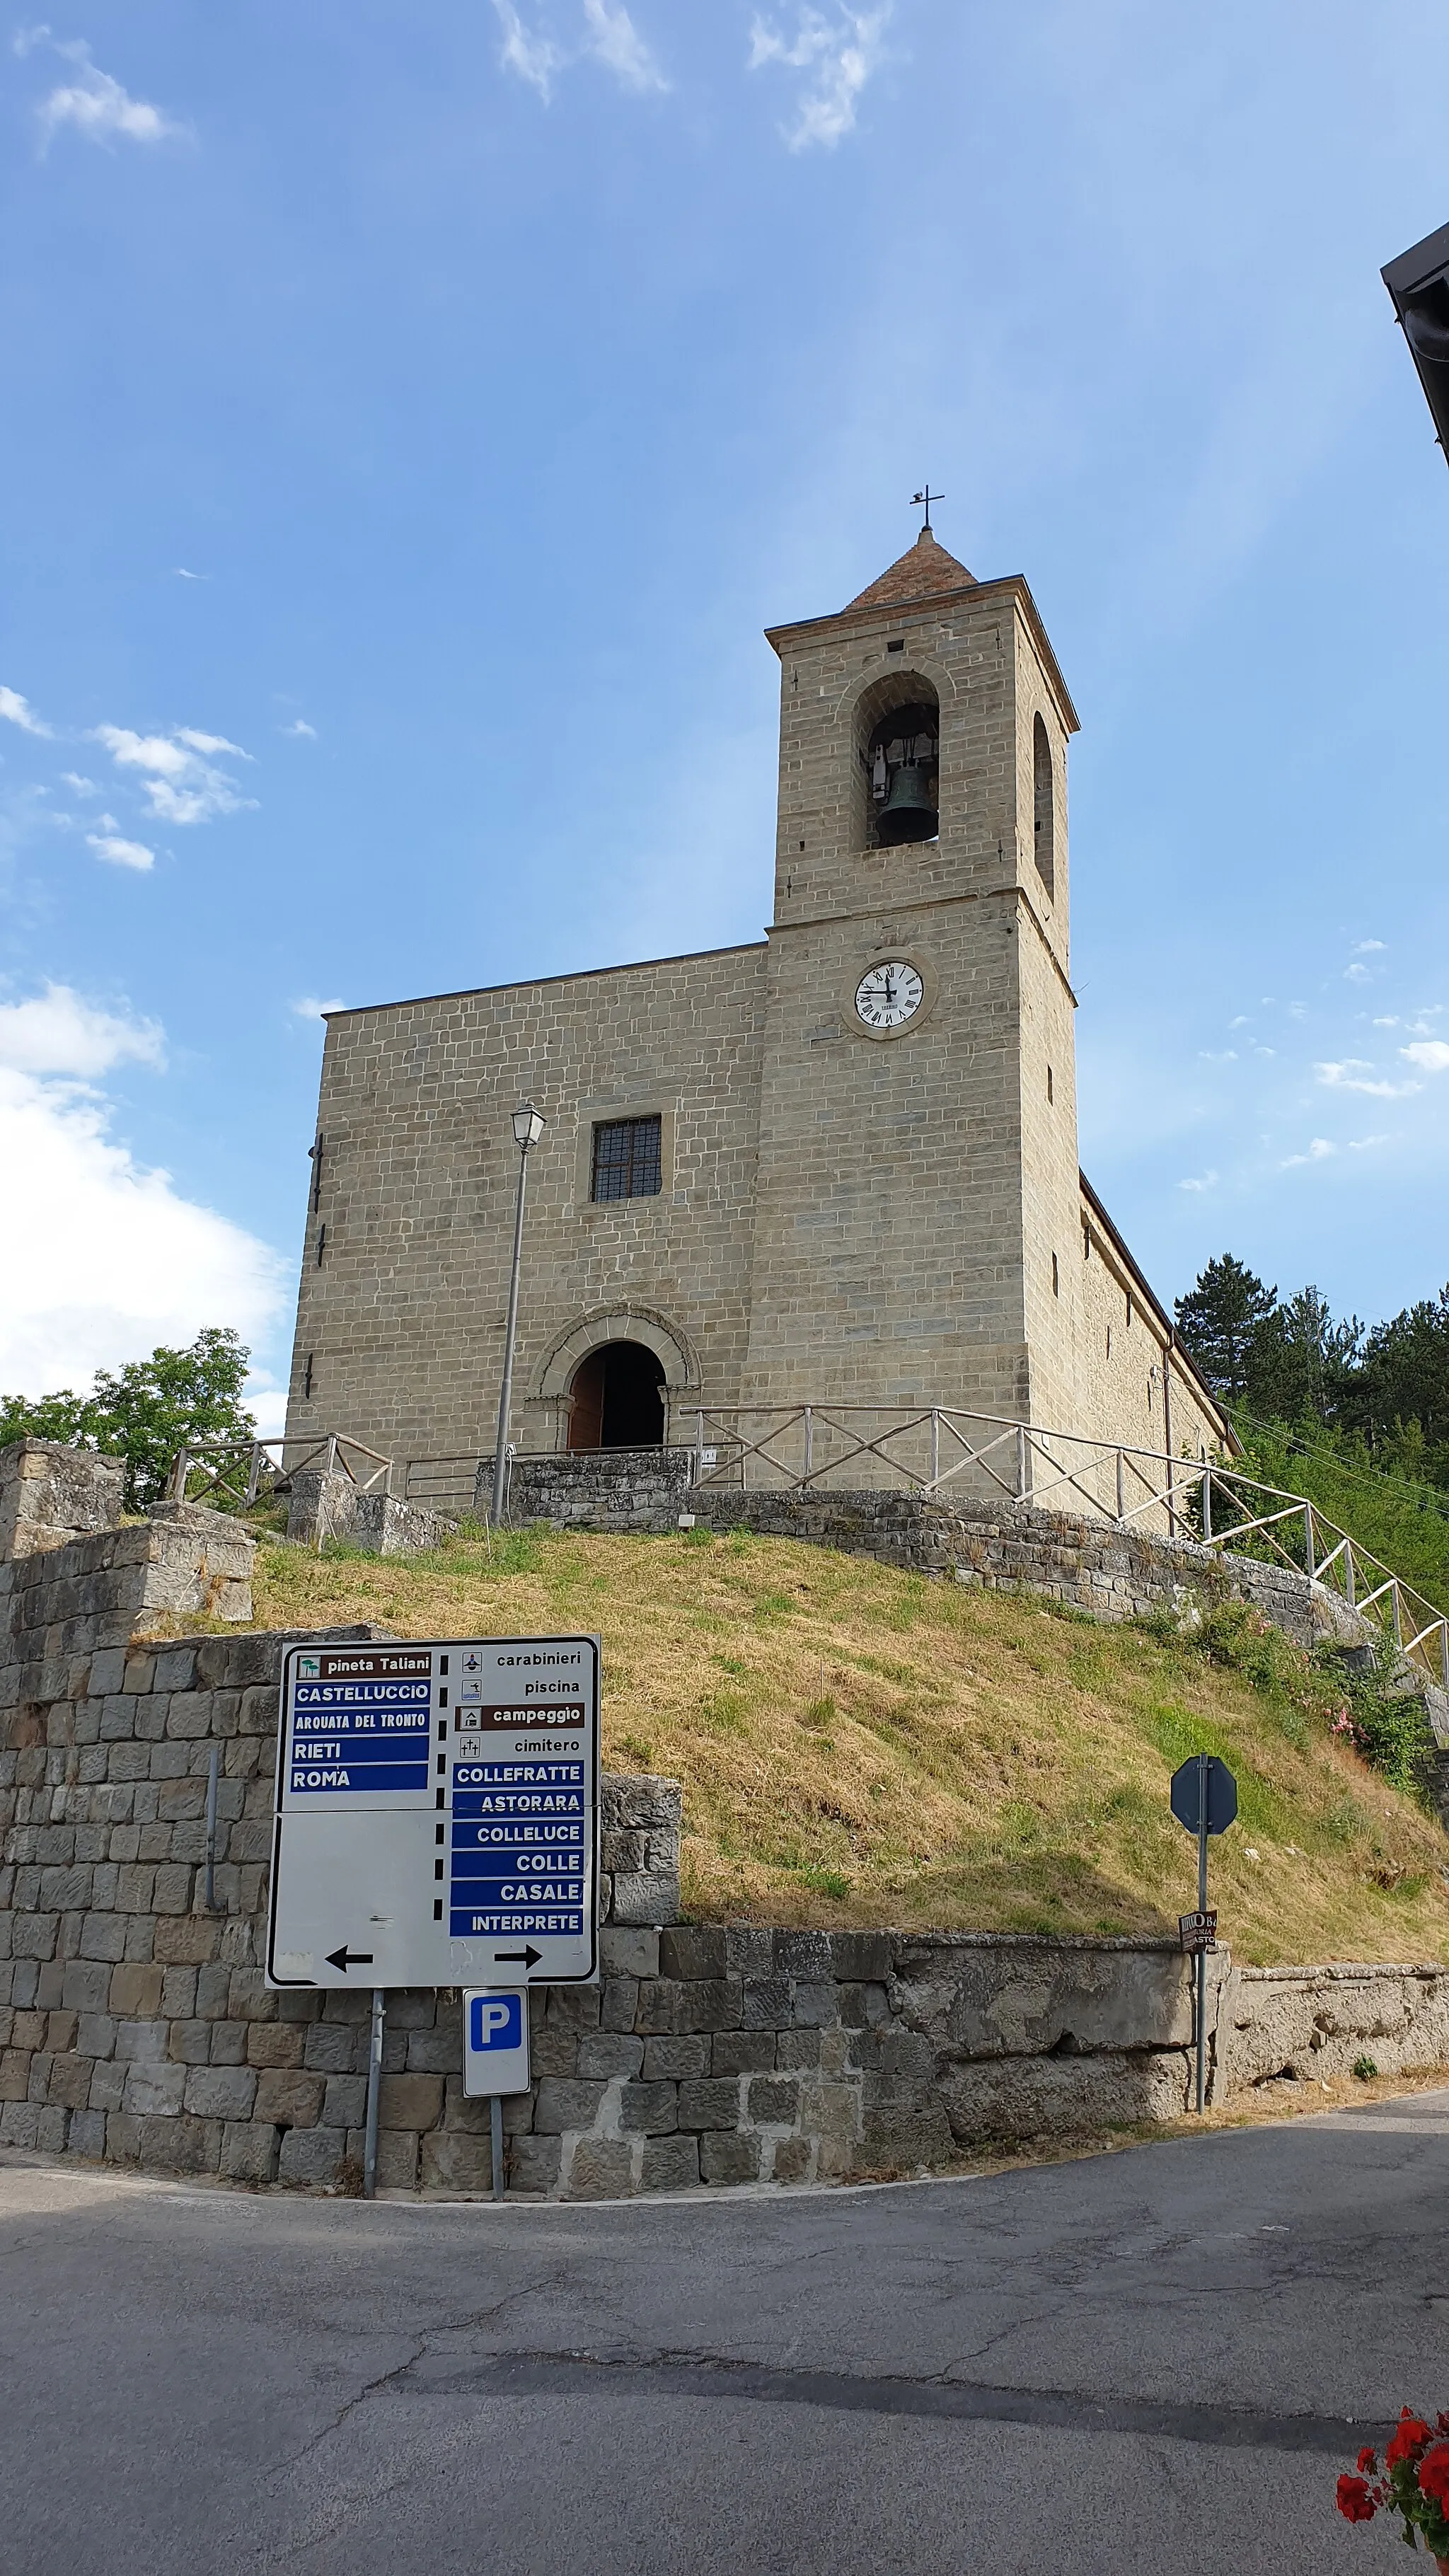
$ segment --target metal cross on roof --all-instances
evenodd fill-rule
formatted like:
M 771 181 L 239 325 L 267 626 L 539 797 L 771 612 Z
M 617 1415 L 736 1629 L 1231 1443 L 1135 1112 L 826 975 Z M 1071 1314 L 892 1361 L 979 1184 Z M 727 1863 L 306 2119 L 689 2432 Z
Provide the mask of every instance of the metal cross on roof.
M 931 502 L 946 497 L 942 492 L 932 493 L 928 481 L 923 490 L 917 492 L 913 497 L 912 507 L 924 505 L 925 511 L 924 528 L 929 531 L 931 527 L 930 510 Z

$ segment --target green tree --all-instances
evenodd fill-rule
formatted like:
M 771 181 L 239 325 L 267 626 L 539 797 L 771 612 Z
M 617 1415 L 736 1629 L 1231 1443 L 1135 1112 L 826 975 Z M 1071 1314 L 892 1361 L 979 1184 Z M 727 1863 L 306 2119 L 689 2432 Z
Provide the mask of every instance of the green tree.
M 1244 1398 L 1251 1414 L 1295 1423 L 1307 1417 L 1329 1424 L 1337 1421 L 1355 1370 L 1364 1328 L 1355 1317 L 1342 1324 L 1335 1323 L 1329 1304 L 1311 1284 L 1276 1305 L 1253 1332 L 1246 1358 Z
M 1277 1310 L 1277 1288 L 1269 1288 L 1232 1255 L 1211 1260 L 1187 1294 L 1175 1303 L 1179 1339 L 1216 1396 L 1231 1402 L 1244 1398 L 1256 1340 Z
M 1421 1301 L 1369 1332 L 1364 1340 L 1361 1363 L 1348 1394 L 1346 1417 L 1351 1427 L 1363 1429 L 1374 1447 L 1398 1430 L 1417 1422 L 1429 1452 L 1442 1451 L 1449 1442 L 1449 1291 L 1448 1287 L 1435 1299 Z
M 211 1440 L 249 1441 L 255 1437 L 256 1422 L 240 1401 L 251 1354 L 233 1330 L 207 1327 L 185 1348 L 158 1346 L 147 1359 L 126 1364 L 118 1373 L 98 1370 L 90 1397 L 79 1398 L 67 1389 L 31 1402 L 19 1397 L 0 1399 L 0 1444 L 29 1436 L 89 1447 L 126 1460 L 126 1505 L 139 1510 L 159 1498 L 177 1452 L 184 1446 Z

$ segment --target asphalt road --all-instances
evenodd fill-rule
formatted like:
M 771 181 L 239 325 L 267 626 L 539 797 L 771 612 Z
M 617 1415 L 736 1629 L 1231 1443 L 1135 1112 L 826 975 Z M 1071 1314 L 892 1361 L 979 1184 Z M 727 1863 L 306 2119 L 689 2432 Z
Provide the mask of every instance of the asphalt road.
M 756 2576 L 958 2576 L 1157 2576 L 1288 2576 L 1381 2562 L 1388 2534 L 1350 2530 L 1333 2511 L 1334 2475 L 1403 2402 L 1449 2403 L 1449 2089 L 1371 2107 L 972 2181 L 571 2208 L 347 2203 L 191 2189 L 0 2154 L 0 2564 L 9 2576 L 495 2576 Z

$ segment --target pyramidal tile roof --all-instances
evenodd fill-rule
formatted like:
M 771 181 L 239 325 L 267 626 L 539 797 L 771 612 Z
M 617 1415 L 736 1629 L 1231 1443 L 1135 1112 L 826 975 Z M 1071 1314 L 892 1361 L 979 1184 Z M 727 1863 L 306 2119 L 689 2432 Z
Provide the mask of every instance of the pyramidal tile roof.
M 937 541 L 932 530 L 924 527 L 911 549 L 847 605 L 846 614 L 855 609 L 903 605 L 973 584 L 975 577 Z

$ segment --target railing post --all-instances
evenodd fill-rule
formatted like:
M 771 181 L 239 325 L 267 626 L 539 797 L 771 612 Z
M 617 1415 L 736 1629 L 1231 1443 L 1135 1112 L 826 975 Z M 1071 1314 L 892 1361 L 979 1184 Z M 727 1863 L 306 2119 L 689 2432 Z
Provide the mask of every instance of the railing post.
M 1119 1446 L 1116 1455 L 1116 1515 L 1119 1526 L 1123 1521 L 1125 1513 L 1124 1462 L 1123 1452 Z
M 1030 1493 L 1029 1476 L 1029 1458 L 1025 1425 L 1018 1424 L 1016 1428 L 1018 1499 L 1025 1501 Z
M 703 1452 L 704 1448 L 704 1410 L 696 1407 L 695 1483 L 702 1483 L 704 1470 Z
M 1306 1570 L 1310 1585 L 1315 1579 L 1315 1540 L 1313 1507 L 1311 1501 L 1306 1501 L 1304 1508 L 1306 1563 Z
M 1202 1479 L 1202 1517 L 1204 1542 L 1210 1542 L 1212 1535 L 1212 1478 L 1210 1466 L 1205 1464 Z
M 1441 1620 L 1439 1629 L 1440 1651 L 1443 1688 L 1449 1693 L 1449 1621 Z
M 178 1503 L 184 1501 L 187 1476 L 189 1469 L 189 1453 L 184 1447 L 178 1452 L 173 1471 L 171 1500 Z
M 807 1403 L 803 1408 L 803 1435 L 804 1477 L 807 1481 L 811 1476 L 813 1465 L 813 1408 Z
M 931 1486 L 933 1490 L 939 1479 L 940 1453 L 940 1423 L 939 1410 L 933 1406 L 931 1410 L 930 1429 L 929 1469 Z
M 1350 1537 L 1344 1551 L 1345 1582 L 1346 1598 L 1350 1608 L 1356 1607 L 1356 1572 L 1354 1558 L 1353 1542 Z
M 1392 1602 L 1394 1641 L 1397 1649 L 1402 1650 L 1403 1636 L 1399 1581 L 1396 1576 L 1392 1578 L 1391 1598 Z

